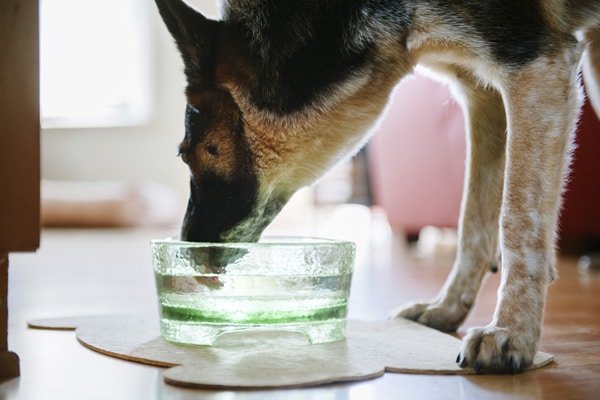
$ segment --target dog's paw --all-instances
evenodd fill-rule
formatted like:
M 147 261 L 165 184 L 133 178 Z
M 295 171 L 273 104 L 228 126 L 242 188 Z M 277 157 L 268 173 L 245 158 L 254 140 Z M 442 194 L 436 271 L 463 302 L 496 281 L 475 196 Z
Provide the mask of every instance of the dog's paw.
M 517 334 L 507 329 L 494 326 L 490 326 L 482 328 L 472 328 L 463 339 L 462 349 L 457 358 L 457 362 L 462 368 L 471 367 L 477 372 L 508 373 L 517 373 L 529 368 L 532 364 L 537 350 L 537 341 L 533 336 L 522 333 Z
M 433 302 L 431 303 L 413 303 L 396 308 L 389 315 L 390 319 L 399 317 L 408 319 L 429 327 L 445 332 L 455 332 L 467 316 L 470 308 L 462 307 L 450 306 L 441 302 Z

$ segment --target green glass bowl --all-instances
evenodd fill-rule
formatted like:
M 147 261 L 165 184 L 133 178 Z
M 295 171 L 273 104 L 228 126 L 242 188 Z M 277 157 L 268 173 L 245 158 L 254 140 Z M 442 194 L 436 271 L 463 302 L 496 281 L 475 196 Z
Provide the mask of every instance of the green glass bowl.
M 253 330 L 271 330 L 294 331 L 304 334 L 312 344 L 342 340 L 345 336 L 347 308 L 355 257 L 355 246 L 352 242 L 309 238 L 278 238 L 256 243 L 198 243 L 173 240 L 155 240 L 151 242 L 156 285 L 159 301 L 162 336 L 168 341 L 196 345 L 213 345 L 218 337 L 226 333 Z

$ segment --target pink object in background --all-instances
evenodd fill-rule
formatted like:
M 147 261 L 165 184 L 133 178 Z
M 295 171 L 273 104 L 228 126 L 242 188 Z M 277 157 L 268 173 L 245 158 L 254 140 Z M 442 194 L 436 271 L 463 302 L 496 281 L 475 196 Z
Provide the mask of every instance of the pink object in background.
M 465 162 L 465 137 L 463 116 L 459 106 L 452 98 L 447 87 L 424 76 L 416 75 L 401 82 L 393 94 L 390 106 L 368 148 L 371 187 L 374 203 L 384 209 L 394 230 L 416 235 L 424 226 L 456 227 L 460 210 Z M 587 100 L 580 117 L 573 160 L 565 194 L 559 227 L 562 250 L 573 252 L 585 251 L 588 247 L 600 245 L 600 158 L 598 152 L 600 141 L 600 120 Z
M 390 106 L 368 147 L 368 153 L 372 193 L 375 204 L 383 207 L 394 230 L 410 234 L 418 233 L 423 226 L 430 225 L 441 227 L 457 227 L 464 176 L 466 146 L 463 114 L 459 106 L 453 99 L 447 87 L 421 75 L 416 75 L 402 81 L 393 93 Z
M 597 251 L 600 246 L 600 159 L 599 155 L 600 147 L 600 118 L 595 113 L 590 102 L 586 99 L 581 112 L 576 139 L 577 146 L 573 154 L 573 161 L 571 165 L 571 173 L 568 180 L 564 197 L 559 227 L 561 240 L 560 249 L 574 252 L 588 251 L 591 246 Z

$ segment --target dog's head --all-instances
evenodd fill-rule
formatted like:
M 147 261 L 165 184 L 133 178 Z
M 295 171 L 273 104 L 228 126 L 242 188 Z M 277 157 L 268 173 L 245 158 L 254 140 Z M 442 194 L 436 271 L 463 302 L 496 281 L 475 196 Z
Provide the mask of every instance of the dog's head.
M 192 241 L 255 241 L 296 190 L 311 183 L 336 162 L 359 148 L 365 141 L 365 133 L 384 107 L 394 82 L 389 82 L 389 71 L 378 71 L 386 79 L 373 83 L 372 68 L 354 68 L 337 86 L 329 85 L 326 96 L 317 97 L 307 106 L 286 109 L 286 101 L 298 101 L 297 97 L 286 95 L 277 105 L 262 103 L 272 89 L 265 84 L 271 75 L 261 72 L 256 60 L 263 55 L 249 39 L 240 22 L 209 20 L 180 0 L 156 0 L 161 16 L 175 40 L 185 65 L 187 106 L 185 113 L 185 136 L 180 146 L 180 156 L 190 169 L 190 197 L 181 232 L 181 239 Z

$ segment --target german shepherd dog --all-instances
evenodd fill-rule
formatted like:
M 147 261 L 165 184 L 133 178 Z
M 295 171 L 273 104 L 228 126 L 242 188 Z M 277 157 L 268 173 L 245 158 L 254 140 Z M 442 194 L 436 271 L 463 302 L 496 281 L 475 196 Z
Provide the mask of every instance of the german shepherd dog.
M 185 136 L 178 150 L 191 172 L 191 193 L 181 232 L 183 241 L 255 241 L 296 190 L 315 181 L 325 170 L 364 146 L 395 85 L 419 64 L 440 75 L 450 85 L 464 111 L 467 123 L 468 149 L 466 180 L 459 225 L 459 245 L 455 266 L 438 297 L 429 302 L 409 304 L 398 309 L 395 314 L 443 331 L 455 331 L 469 314 L 486 271 L 495 270 L 500 252 L 502 280 L 493 321 L 486 327 L 472 329 L 465 335 L 457 363 L 482 372 L 518 372 L 530 367 L 539 343 L 547 287 L 555 275 L 554 244 L 562 191 L 583 93 L 579 78 L 581 59 L 586 54 L 586 81 L 591 98 L 600 94 L 600 0 L 228 0 L 222 6 L 222 21 L 209 20 L 180 0 L 156 0 L 159 10 L 182 55 L 187 79 L 185 122 Z

